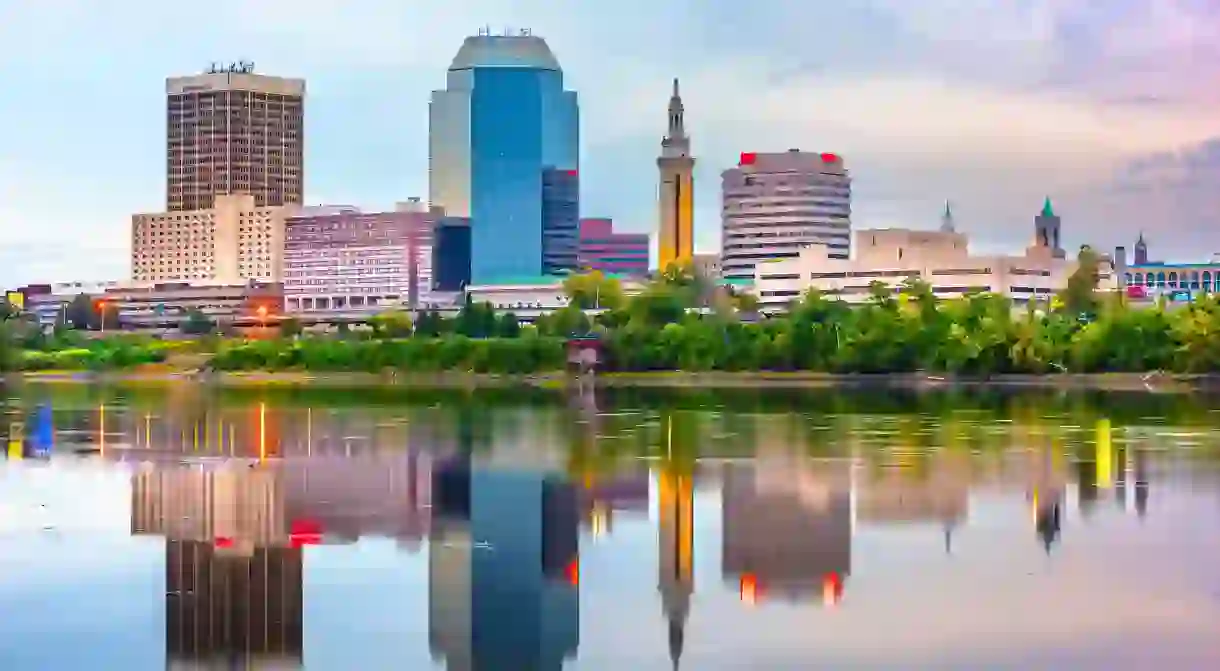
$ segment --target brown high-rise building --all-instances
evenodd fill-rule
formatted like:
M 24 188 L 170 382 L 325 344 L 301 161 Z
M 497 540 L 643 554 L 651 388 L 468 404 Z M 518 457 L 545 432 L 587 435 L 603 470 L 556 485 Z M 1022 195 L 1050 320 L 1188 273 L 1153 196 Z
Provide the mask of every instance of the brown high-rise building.
M 217 195 L 250 194 L 258 207 L 303 203 L 304 100 L 306 83 L 301 79 L 289 79 L 255 74 L 251 62 L 222 67 L 213 67 L 201 75 L 167 78 L 167 211 L 193 211 L 210 209 Z

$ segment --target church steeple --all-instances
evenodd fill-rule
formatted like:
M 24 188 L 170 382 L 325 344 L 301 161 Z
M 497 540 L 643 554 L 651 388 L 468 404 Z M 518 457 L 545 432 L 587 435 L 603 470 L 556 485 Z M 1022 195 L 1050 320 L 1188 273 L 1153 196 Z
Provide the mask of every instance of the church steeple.
M 941 220 L 941 225 L 940 230 L 943 232 L 955 233 L 955 225 L 951 208 L 951 203 L 946 201 Z
M 1142 231 L 1141 230 L 1134 249 L 1134 258 L 1133 260 L 1136 265 L 1142 265 L 1148 263 L 1148 247 Z

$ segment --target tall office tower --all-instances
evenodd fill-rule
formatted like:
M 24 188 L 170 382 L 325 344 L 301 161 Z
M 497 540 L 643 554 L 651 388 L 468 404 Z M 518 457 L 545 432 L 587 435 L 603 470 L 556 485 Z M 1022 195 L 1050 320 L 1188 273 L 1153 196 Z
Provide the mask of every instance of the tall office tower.
M 216 195 L 253 194 L 257 207 L 303 203 L 304 102 L 305 81 L 254 74 L 253 63 L 242 63 L 224 67 L 214 66 L 201 75 L 167 78 L 167 211 L 195 211 L 211 208 Z
M 686 134 L 684 122 L 684 108 L 680 94 L 678 79 L 674 78 L 668 110 L 668 127 L 666 136 L 662 139 L 662 150 L 657 162 L 660 174 L 659 206 L 658 269 L 664 270 L 672 263 L 690 262 L 693 256 L 693 224 L 694 204 L 693 177 L 694 159 L 691 155 L 690 139 Z
M 1061 218 L 1055 214 L 1048 196 L 1041 211 L 1035 218 L 1035 238 L 1034 247 L 1040 247 L 1049 248 L 1055 258 L 1066 258 L 1066 253 L 1061 244 Z
M 535 277 L 542 273 L 570 270 L 574 265 L 578 214 L 563 204 L 575 201 L 579 166 L 579 111 L 576 92 L 565 90 L 561 67 L 544 40 L 524 31 L 508 35 L 480 34 L 466 38 L 448 69 L 446 89 L 433 91 L 429 113 L 429 204 L 444 208 L 446 215 L 471 220 L 471 283 L 492 284 L 507 278 Z
M 851 221 L 851 179 L 840 156 L 829 153 L 813 153 L 793 149 L 780 153 L 742 153 L 737 167 L 722 172 L 722 274 L 725 279 L 753 279 L 756 263 L 798 257 L 800 249 L 814 243 L 826 244 L 832 258 L 848 259 L 850 249 Z

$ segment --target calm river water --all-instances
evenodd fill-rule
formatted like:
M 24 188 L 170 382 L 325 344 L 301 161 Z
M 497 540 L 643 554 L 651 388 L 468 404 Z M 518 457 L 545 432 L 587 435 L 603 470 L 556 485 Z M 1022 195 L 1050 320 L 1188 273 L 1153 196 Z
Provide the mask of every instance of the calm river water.
M 3 391 L 0 411 L 0 669 L 119 671 L 172 668 L 349 670 L 432 669 L 508 671 L 694 669 L 1220 669 L 1220 400 L 1162 395 L 1050 395 L 623 392 L 581 396 L 542 392 L 208 392 L 187 385 L 157 389 L 29 388 Z

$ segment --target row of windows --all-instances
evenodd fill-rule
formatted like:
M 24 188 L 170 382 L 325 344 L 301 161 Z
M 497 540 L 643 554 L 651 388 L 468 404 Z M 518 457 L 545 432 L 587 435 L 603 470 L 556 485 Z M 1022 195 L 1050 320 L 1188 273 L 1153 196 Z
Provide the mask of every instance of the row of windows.
M 1173 271 L 1167 272 L 1162 271 L 1155 273 L 1125 273 L 1125 280 L 1128 285 L 1142 285 L 1148 287 L 1190 288 L 1220 291 L 1220 271 L 1213 275 L 1212 271 L 1192 271 L 1180 273 Z

